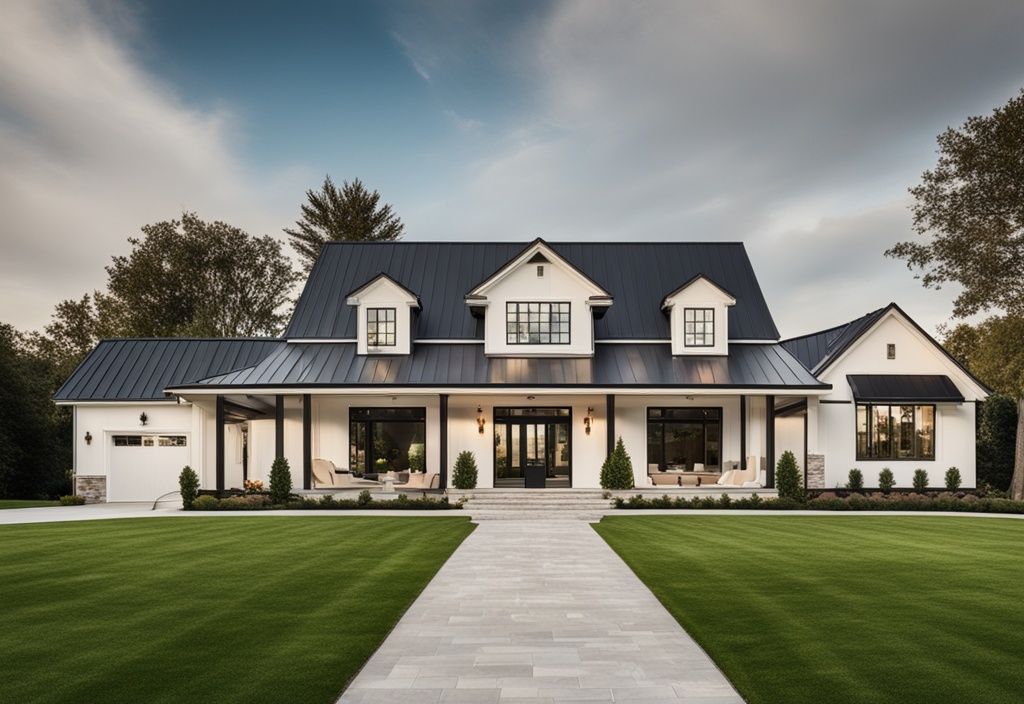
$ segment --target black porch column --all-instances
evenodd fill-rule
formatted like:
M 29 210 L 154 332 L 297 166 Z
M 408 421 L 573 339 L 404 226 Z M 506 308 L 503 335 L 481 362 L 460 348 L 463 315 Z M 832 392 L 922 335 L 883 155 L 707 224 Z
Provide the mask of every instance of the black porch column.
M 284 457 L 284 395 L 276 395 L 275 412 L 275 459 Z
M 311 430 L 311 394 L 303 394 L 303 401 L 302 432 L 303 456 L 303 488 L 307 490 L 311 489 L 312 463 Z
M 767 488 L 775 488 L 775 397 L 769 394 L 766 398 L 766 448 L 767 470 Z
M 606 412 L 607 434 L 607 455 L 610 456 L 614 450 L 616 442 L 615 431 L 615 398 L 614 394 L 606 394 Z
M 447 463 L 448 455 L 448 402 L 449 398 L 448 394 L 439 394 L 439 445 L 440 461 L 439 488 L 444 491 L 447 487 L 448 475 L 448 467 Z
M 217 491 L 223 491 L 225 488 L 225 439 L 224 435 L 225 415 L 225 404 L 223 396 L 217 395 L 215 401 L 215 473 L 216 487 Z
M 740 464 L 739 469 L 744 470 L 748 469 L 746 463 L 747 459 L 746 454 L 747 426 L 747 397 L 741 394 L 740 399 Z

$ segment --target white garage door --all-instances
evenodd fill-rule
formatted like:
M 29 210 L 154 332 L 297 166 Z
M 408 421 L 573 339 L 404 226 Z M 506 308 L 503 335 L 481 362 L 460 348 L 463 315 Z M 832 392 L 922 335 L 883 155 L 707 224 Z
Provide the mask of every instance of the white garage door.
M 189 439 L 187 434 L 135 434 L 125 433 L 111 435 L 110 461 L 107 491 L 109 501 L 152 501 L 160 496 L 178 489 L 178 477 L 183 467 L 189 464 Z

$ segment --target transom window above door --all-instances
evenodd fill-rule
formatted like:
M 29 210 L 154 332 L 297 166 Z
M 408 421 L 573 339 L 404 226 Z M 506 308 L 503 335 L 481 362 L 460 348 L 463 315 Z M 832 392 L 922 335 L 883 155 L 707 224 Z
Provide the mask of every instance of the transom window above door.
M 396 346 L 396 308 L 367 308 L 367 343 L 369 347 Z
M 714 331 L 714 308 L 684 308 L 684 347 L 711 347 L 715 346 Z
M 570 344 L 570 302 L 506 302 L 506 328 L 508 344 Z

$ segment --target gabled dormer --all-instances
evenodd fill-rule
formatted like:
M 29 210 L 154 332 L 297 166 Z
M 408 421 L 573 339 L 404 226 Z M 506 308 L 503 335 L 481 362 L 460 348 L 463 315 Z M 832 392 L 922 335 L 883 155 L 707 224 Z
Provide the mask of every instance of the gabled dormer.
M 405 355 L 411 353 L 412 327 L 412 315 L 422 307 L 418 296 L 387 274 L 380 273 L 347 295 L 346 303 L 357 308 L 357 353 L 362 355 L 373 354 Z
M 602 317 L 613 301 L 611 294 L 538 238 L 512 259 L 466 294 L 465 301 L 473 315 L 484 319 L 485 354 L 495 356 L 531 356 L 574 357 L 594 355 L 594 319 Z
M 704 275 L 699 274 L 665 296 L 661 308 L 669 317 L 673 355 L 686 356 L 728 355 L 728 309 L 737 303 L 733 295 Z

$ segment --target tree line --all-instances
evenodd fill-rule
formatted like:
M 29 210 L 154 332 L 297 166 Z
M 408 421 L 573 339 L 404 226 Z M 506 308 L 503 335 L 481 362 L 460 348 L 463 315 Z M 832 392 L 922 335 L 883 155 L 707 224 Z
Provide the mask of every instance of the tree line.
M 139 235 L 128 237 L 129 253 L 113 256 L 106 270 L 106 287 L 57 304 L 49 322 L 39 331 L 19 331 L 9 324 L 0 323 L 0 498 L 43 498 L 71 492 L 72 440 L 71 410 L 53 404 L 52 395 L 101 339 L 113 337 L 230 337 L 275 336 L 281 333 L 290 315 L 295 285 L 305 278 L 325 243 L 332 241 L 388 241 L 400 239 L 405 227 L 391 205 L 357 179 L 337 187 L 328 175 L 318 190 L 308 190 L 296 225 L 283 231 L 300 264 L 297 271 L 280 241 L 268 235 L 254 236 L 226 222 L 202 220 L 197 213 L 185 212 L 176 218 L 142 226 Z

